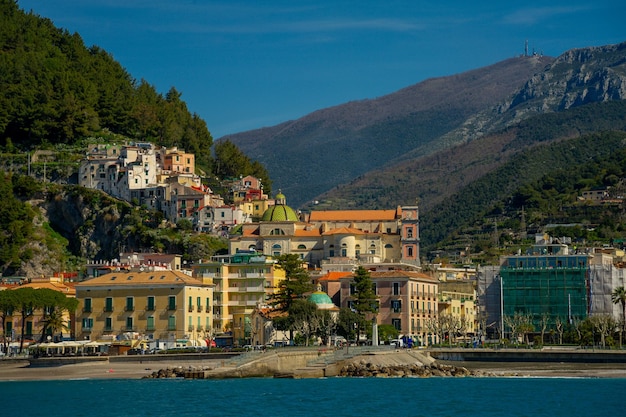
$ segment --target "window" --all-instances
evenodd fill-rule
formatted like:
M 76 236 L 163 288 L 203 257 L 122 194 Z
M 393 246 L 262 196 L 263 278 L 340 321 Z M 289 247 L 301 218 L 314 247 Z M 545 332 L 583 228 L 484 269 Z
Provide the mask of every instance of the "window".
M 33 332 L 33 322 L 31 321 L 27 321 L 26 324 L 25 335 L 27 335 L 32 336 Z
M 168 310 L 176 310 L 176 300 L 175 296 L 169 296 L 168 301 Z
M 176 317 L 172 315 L 168 317 L 168 330 L 176 330 Z
M 396 282 L 394 282 L 393 285 L 393 295 L 400 295 L 400 283 Z
M 90 331 L 93 327 L 93 318 L 83 318 L 82 321 L 82 327 L 83 331 Z
M 125 311 L 134 311 L 134 297 L 126 297 L 126 302 Z
M 348 308 L 353 311 L 355 311 L 354 302 L 355 301 L 349 300 L 347 303 Z
M 391 308 L 394 313 L 400 313 L 401 311 L 401 300 L 391 300 Z
M 148 316 L 147 319 L 146 330 L 149 331 L 153 331 L 155 330 L 154 317 L 155 316 Z
M 113 330 L 112 325 L 112 319 L 111 317 L 107 317 L 106 319 L 105 317 L 105 324 L 104 331 L 111 331 Z
M 133 324 L 133 318 L 134 317 L 130 316 L 126 318 L 126 330 L 129 331 L 134 331 Z
M 392 325 L 396 330 L 401 331 L 401 319 L 392 319 L 391 322 Z
M 413 254 L 413 248 L 414 247 L 410 246 L 408 247 L 407 248 L 407 257 L 411 258 L 411 257 L 415 256 Z
M 356 294 L 356 288 L 355 284 L 353 284 L 351 283 L 349 288 L 349 292 L 351 296 L 352 295 Z
M 111 297 L 107 297 L 105 300 L 105 306 L 104 311 L 107 312 L 112 312 L 113 310 L 113 298 Z
M 413 228 L 408 228 L 406 229 L 407 233 L 407 238 L 412 238 L 413 236 Z
M 84 305 L 83 312 L 85 312 L 87 313 L 92 311 L 92 299 L 90 298 L 86 298 L 84 301 Z
M 155 309 L 155 297 L 153 296 L 148 296 L 147 299 L 147 305 L 146 310 L 149 311 L 154 311 Z
M 377 283 L 373 282 L 375 283 L 372 283 L 372 289 L 374 293 L 374 294 L 378 295 L 377 288 Z

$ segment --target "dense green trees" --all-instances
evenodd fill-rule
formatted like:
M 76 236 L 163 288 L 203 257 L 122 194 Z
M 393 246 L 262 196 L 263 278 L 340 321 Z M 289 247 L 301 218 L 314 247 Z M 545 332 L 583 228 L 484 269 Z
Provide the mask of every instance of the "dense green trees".
M 182 94 L 173 88 L 164 96 L 143 79 L 138 84 L 127 71 L 107 52 L 96 46 L 86 48 L 79 34 L 56 28 L 50 20 L 20 10 L 16 2 L 11 0 L 0 0 L 0 90 L 4 92 L 0 97 L 0 145 L 14 144 L 23 150 L 43 144 L 72 144 L 89 136 L 97 136 L 106 130 L 135 140 L 150 141 L 166 146 L 177 146 L 195 154 L 197 163 L 209 173 L 212 168 L 211 148 L 213 141 L 205 123 L 197 114 L 191 114 L 181 99 Z
M 12 177 L 11 175 L 0 172 L 0 194 L 2 197 L 0 200 L 0 273 L 4 273 L 11 268 L 19 267 L 22 262 L 28 260 L 32 255 L 30 250 L 26 246 L 33 236 L 33 219 L 35 214 L 31 207 L 27 204 L 22 202 L 14 196 Z
M 338 319 L 338 333 L 349 340 L 353 339 L 358 341 L 362 331 L 371 336 L 372 319 L 378 311 L 378 300 L 370 274 L 365 268 L 360 265 L 354 273 L 353 283 L 351 283 L 352 291 L 351 308 L 341 308 Z
M 222 140 L 215 144 L 215 173 L 220 177 L 225 178 L 252 175 L 260 179 L 262 183 L 265 193 L 271 193 L 271 181 L 268 173 L 264 166 L 257 161 L 253 161 L 239 150 L 239 148 L 229 140 Z
M 285 272 L 285 278 L 279 284 L 279 289 L 274 295 L 271 303 L 277 310 L 288 312 L 296 300 L 305 298 L 305 294 L 312 292 L 313 288 L 310 276 L 301 259 L 297 254 L 282 254 L 277 259 L 277 268 Z
M 41 313 L 42 319 L 40 323 L 42 327 L 38 329 L 41 335 L 40 340 L 41 342 L 47 334 L 53 336 L 57 330 L 67 329 L 69 324 L 65 321 L 64 314 L 74 312 L 78 306 L 78 302 L 75 298 L 71 298 L 60 292 L 45 288 L 37 289 L 30 287 L 19 287 L 12 290 L 0 291 L 0 321 L 2 325 L 2 337 L 7 328 L 6 322 L 8 318 L 16 314 L 20 314 L 21 325 L 20 330 L 20 352 L 22 351 L 26 333 L 26 324 L 30 318 L 34 317 L 37 312 Z M 4 351 L 7 352 L 8 337 L 4 338 L 5 347 Z

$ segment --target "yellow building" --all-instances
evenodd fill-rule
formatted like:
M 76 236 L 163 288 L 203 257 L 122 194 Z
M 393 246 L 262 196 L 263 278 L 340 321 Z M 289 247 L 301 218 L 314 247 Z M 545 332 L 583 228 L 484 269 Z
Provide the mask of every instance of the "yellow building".
M 468 337 L 475 336 L 477 328 L 476 299 L 476 292 L 474 285 L 471 281 L 459 282 L 450 281 L 452 282 L 439 282 L 439 292 L 438 313 L 440 317 L 448 317 L 452 319 L 458 333 L 456 337 Z
M 159 347 L 188 346 L 205 346 L 213 326 L 212 317 L 213 285 L 211 280 L 198 280 L 179 271 L 127 271 L 110 273 L 76 284 L 76 298 L 80 301 L 76 317 L 76 335 L 79 340 L 87 339 L 104 341 L 125 340 L 143 340 L 159 342 Z
M 203 279 L 211 279 L 215 285 L 214 293 L 213 312 L 214 334 L 218 335 L 223 333 L 232 332 L 234 343 L 238 345 L 251 344 L 253 330 L 251 320 L 255 307 L 266 305 L 266 300 L 273 294 L 279 283 L 285 278 L 284 271 L 275 268 L 275 263 L 264 255 L 251 251 L 241 251 L 232 255 L 216 256 L 210 262 L 200 263 L 194 266 L 194 276 Z

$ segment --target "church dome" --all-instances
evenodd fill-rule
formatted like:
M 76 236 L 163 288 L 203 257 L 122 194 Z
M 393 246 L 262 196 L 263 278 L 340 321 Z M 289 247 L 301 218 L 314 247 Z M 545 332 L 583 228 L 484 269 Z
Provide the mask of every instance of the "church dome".
M 325 293 L 320 291 L 316 291 L 309 295 L 308 300 L 315 303 L 315 304 L 320 305 L 333 304 L 332 301 L 329 296 Z
M 308 300 L 316 304 L 319 309 L 326 310 L 336 308 L 332 300 L 326 293 L 322 291 L 321 287 L 318 283 L 316 291 L 309 295 Z
M 291 221 L 295 222 L 299 221 L 299 218 L 295 211 L 290 207 L 286 205 L 286 197 L 279 191 L 275 198 L 276 201 L 274 205 L 268 208 L 263 214 L 261 221 L 268 222 Z

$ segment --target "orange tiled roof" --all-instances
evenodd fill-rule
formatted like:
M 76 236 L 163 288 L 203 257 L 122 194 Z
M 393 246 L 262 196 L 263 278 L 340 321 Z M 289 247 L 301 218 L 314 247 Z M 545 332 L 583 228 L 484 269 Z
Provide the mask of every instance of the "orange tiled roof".
M 168 270 L 164 271 L 160 271 L 131 272 L 113 272 L 75 284 L 77 288 L 96 286 L 118 286 L 144 284 L 145 285 L 181 285 L 202 286 L 211 284 L 203 284 L 202 281 L 178 271 L 174 271 Z
M 259 234 L 259 228 L 251 228 L 243 227 L 242 230 L 242 236 L 258 236 Z
M 303 229 L 297 229 L 294 234 L 294 236 L 302 237 L 319 236 L 321 235 L 319 230 L 318 228 L 314 228 L 309 230 Z
M 418 272 L 398 270 L 393 270 L 391 271 L 370 271 L 370 277 L 373 279 L 382 279 L 387 278 L 391 279 L 404 278 L 409 278 L 418 279 L 424 281 L 430 281 L 438 284 L 438 280 L 436 278 L 424 273 Z M 353 276 L 355 274 L 351 273 L 349 276 Z
M 321 221 L 394 221 L 397 217 L 397 210 L 327 210 L 323 211 L 311 211 L 309 220 L 310 222 Z
M 75 296 L 76 292 L 75 288 L 58 282 L 34 282 L 32 283 L 25 284 L 15 288 L 22 288 L 27 287 L 37 289 L 42 289 L 44 288 L 49 289 L 63 293 L 67 295 Z
M 345 277 L 354 275 L 352 274 L 354 273 L 347 271 L 329 271 L 328 273 L 321 277 L 320 277 L 318 281 L 339 281 L 339 279 Z
M 323 233 L 323 235 L 335 235 L 339 234 L 358 235 L 362 235 L 366 233 L 362 231 L 362 230 L 354 228 L 346 227 L 343 227 L 339 228 L 335 228 Z

